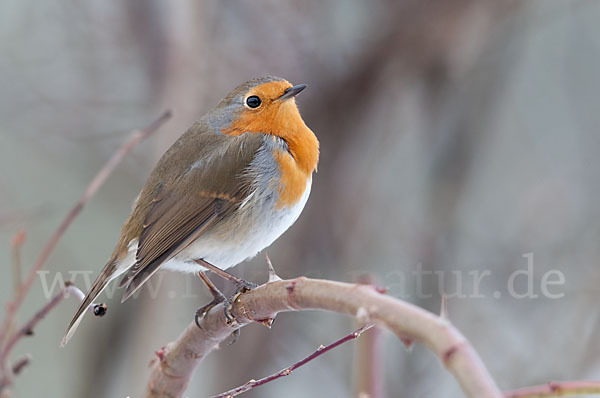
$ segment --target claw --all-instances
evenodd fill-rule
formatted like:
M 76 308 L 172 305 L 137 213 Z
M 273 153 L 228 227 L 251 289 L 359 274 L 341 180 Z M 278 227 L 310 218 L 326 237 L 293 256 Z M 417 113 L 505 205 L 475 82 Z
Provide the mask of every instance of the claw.
M 202 328 L 200 324 L 202 319 L 216 304 L 224 303 L 223 311 L 228 325 L 237 325 L 237 321 L 232 313 L 233 309 L 233 303 L 235 303 L 241 294 L 252 290 L 258 286 L 257 284 L 239 278 L 229 279 L 235 284 L 237 289 L 232 298 L 228 299 L 221 293 L 207 276 L 203 272 L 198 272 L 198 274 L 213 296 L 213 300 L 208 304 L 200 308 L 196 311 L 194 319 L 196 324 L 199 328 Z M 233 332 L 234 339 L 232 343 L 238 340 L 239 335 L 239 329 Z
M 194 318 L 196 324 L 201 330 L 200 320 L 203 319 L 207 312 L 218 303 L 215 303 L 214 300 L 212 302 L 204 306 L 203 306 L 196 310 Z
M 246 280 L 242 280 L 238 283 L 236 283 L 236 291 L 234 295 L 235 297 L 239 296 L 239 294 L 247 292 L 252 290 L 258 287 L 259 285 L 255 283 Z
M 240 333 L 240 329 L 235 329 L 232 333 L 231 335 L 232 339 L 227 345 L 232 345 L 236 343 L 239 339 Z
M 226 305 L 224 305 L 224 313 L 226 320 L 227 324 L 230 325 L 236 324 L 237 322 L 235 318 L 232 314 L 233 306 L 233 301 L 229 299 L 226 300 Z

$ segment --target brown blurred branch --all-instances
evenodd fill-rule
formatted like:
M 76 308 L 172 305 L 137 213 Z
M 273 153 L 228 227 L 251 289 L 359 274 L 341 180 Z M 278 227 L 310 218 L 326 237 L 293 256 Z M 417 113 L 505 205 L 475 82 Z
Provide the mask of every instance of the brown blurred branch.
M 0 355 L 0 392 L 2 392 L 5 388 L 11 384 L 15 375 L 21 372 L 24 367 L 29 363 L 29 358 L 25 357 L 17 361 L 12 367 L 8 365 L 9 355 L 14 347 L 22 338 L 32 335 L 34 329 L 40 321 L 60 303 L 64 299 L 68 297 L 72 294 L 80 301 L 84 298 L 83 292 L 75 286 L 67 282 L 65 287 L 32 316 L 32 318 L 23 325 L 10 337 L 5 345 L 1 348 Z
M 166 111 L 159 118 L 143 129 L 133 131 L 127 141 L 123 143 L 94 178 L 90 183 L 79 200 L 66 216 L 63 221 L 51 237 L 24 281 L 19 287 L 12 302 L 9 303 L 7 314 L 3 322 L 0 334 L 0 341 L 4 341 L 8 333 L 16 313 L 22 304 L 27 294 L 31 288 L 38 272 L 43 266 L 67 229 L 78 215 L 89 200 L 98 190 L 104 183 L 116 167 L 133 148 L 163 125 L 171 116 L 171 111 Z
M 588 394 L 600 395 L 600 381 L 565 381 L 563 382 L 550 382 L 544 385 L 524 388 L 507 392 L 504 394 L 505 398 L 547 398 L 561 396 L 590 395 Z
M 13 367 L 8 366 L 9 355 L 14 347 L 21 338 L 31 334 L 34 327 L 69 293 L 73 293 L 83 298 L 81 291 L 72 285 L 68 285 L 40 309 L 31 319 L 15 332 L 11 334 L 16 314 L 30 290 L 35 280 L 37 274 L 42 268 L 67 229 L 79 214 L 85 205 L 104 183 L 117 166 L 134 147 L 161 127 L 171 116 L 171 111 L 166 111 L 159 118 L 143 129 L 133 131 L 127 140 L 116 151 L 90 183 L 79 200 L 66 216 L 46 244 L 37 260 L 25 279 L 21 280 L 21 266 L 19 250 L 24 240 L 24 234 L 17 234 L 12 243 L 15 260 L 15 273 L 18 274 L 14 298 L 8 304 L 7 313 L 3 320 L 0 335 L 0 394 L 11 383 L 15 374 L 21 371 L 23 367 L 27 365 L 28 359 L 19 360 Z
M 351 340 L 357 339 L 359 337 L 366 331 L 372 328 L 373 325 L 366 325 L 326 346 L 320 346 L 315 352 L 303 359 L 273 374 L 258 380 L 251 380 L 243 385 L 211 397 L 212 398 L 228 398 L 236 396 L 248 391 L 253 388 L 266 384 L 270 382 L 289 375 L 295 370 L 331 350 Z
M 19 289 L 22 284 L 22 263 L 21 248 L 25 241 L 26 236 L 26 232 L 23 230 L 19 230 L 13 237 L 11 240 L 11 248 L 13 260 L 14 276 L 14 285 L 15 293 Z
M 154 362 L 145 397 L 180 397 L 186 389 L 195 368 L 203 358 L 234 331 L 251 322 L 269 323 L 279 312 L 318 309 L 347 314 L 358 318 L 362 321 L 373 322 L 393 332 L 401 339 L 408 337 L 420 341 L 436 354 L 447 368 L 456 378 L 467 396 L 476 398 L 503 397 L 478 355 L 463 335 L 447 320 L 413 305 L 384 294 L 372 286 L 345 283 L 301 277 L 296 279 L 275 281 L 262 285 L 251 291 L 240 295 L 236 300 L 231 311 L 236 320 L 235 324 L 228 324 L 222 303 L 212 308 L 201 322 L 201 329 L 192 321 L 179 337 L 157 353 L 158 360 Z

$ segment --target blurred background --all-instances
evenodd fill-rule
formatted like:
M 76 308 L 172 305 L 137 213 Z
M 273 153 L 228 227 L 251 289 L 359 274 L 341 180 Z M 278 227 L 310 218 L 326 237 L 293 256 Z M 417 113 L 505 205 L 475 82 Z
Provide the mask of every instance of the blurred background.
M 321 159 L 309 203 L 297 223 L 267 251 L 282 278 L 303 275 L 351 282 L 367 273 L 393 294 L 437 313 L 442 292 L 449 296 L 450 320 L 469 338 L 503 390 L 560 379 L 600 379 L 598 298 L 600 239 L 600 108 L 600 3 L 592 1 L 398 0 L 274 1 L 61 1 L 4 0 L 0 6 L 0 176 L 0 303 L 8 302 L 14 289 L 9 240 L 19 228 L 28 232 L 22 258 L 28 269 L 49 237 L 97 171 L 133 129 L 144 126 L 169 107 L 175 117 L 124 161 L 64 236 L 18 316 L 23 321 L 45 302 L 44 285 L 59 276 L 85 288 L 84 274 L 94 279 L 109 257 L 131 205 L 158 158 L 181 133 L 239 83 L 270 73 L 310 87 L 297 98 L 304 119 L 321 140 Z M 156 294 L 144 289 L 138 298 L 119 305 L 120 291 L 105 297 L 110 309 L 106 318 L 87 317 L 68 346 L 61 350 L 58 344 L 77 305 L 72 299 L 62 303 L 14 353 L 33 353 L 33 362 L 14 383 L 16 397 L 138 397 L 143 393 L 154 351 L 177 336 L 192 319 L 195 309 L 211 300 L 198 279 L 188 275 L 164 273 Z M 270 330 L 256 324 L 244 328 L 237 344 L 221 347 L 199 367 L 186 396 L 205 397 L 277 371 L 357 327 L 348 317 L 316 312 L 280 314 Z M 419 344 L 408 352 L 392 334 L 382 333 L 382 360 L 387 394 L 393 397 L 460 397 L 460 388 L 434 355 Z M 249 392 L 245 397 L 348 397 L 354 395 L 355 343 L 349 343 L 281 380 Z M 260 284 L 268 277 L 262 254 L 232 271 Z M 515 292 L 534 292 L 524 299 L 510 293 L 509 279 L 519 269 L 528 272 L 512 279 Z M 544 276 L 557 270 L 548 280 L 563 281 L 549 287 L 552 297 L 540 290 Z M 486 271 L 476 295 L 473 277 Z

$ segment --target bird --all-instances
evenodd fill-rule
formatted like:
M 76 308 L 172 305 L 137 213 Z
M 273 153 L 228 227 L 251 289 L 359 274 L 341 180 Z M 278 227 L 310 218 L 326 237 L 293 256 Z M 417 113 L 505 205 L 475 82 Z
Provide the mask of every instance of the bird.
M 69 324 L 61 346 L 69 341 L 91 304 L 109 283 L 124 274 L 118 286 L 124 289 L 122 302 L 129 298 L 159 269 L 163 269 L 200 274 L 208 269 L 229 276 L 225 270 L 255 255 L 270 245 L 296 221 L 304 208 L 310 194 L 313 174 L 317 171 L 319 159 L 319 140 L 301 117 L 294 98 L 308 86 L 301 84 L 293 85 L 285 79 L 273 76 L 263 76 L 239 85 L 181 135 L 159 160 L 145 183 L 121 229 L 120 237 L 110 258 L 90 288 Z

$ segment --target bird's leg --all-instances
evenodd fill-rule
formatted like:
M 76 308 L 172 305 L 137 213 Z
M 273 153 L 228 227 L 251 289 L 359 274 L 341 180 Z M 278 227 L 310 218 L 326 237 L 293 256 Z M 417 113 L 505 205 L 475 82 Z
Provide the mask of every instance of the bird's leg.
M 231 313 L 232 305 L 231 301 L 224 296 L 206 275 L 202 272 L 198 272 L 198 275 L 209 290 L 213 296 L 213 300 L 208 304 L 198 309 L 195 315 L 195 322 L 198 327 L 201 328 L 200 321 L 211 308 L 222 302 L 227 303 L 224 306 L 224 313 L 228 323 L 231 324 L 236 321 Z M 238 340 L 240 333 L 240 329 L 235 329 L 232 334 L 233 338 L 229 345 L 234 344 Z
M 200 323 L 200 319 L 204 317 L 207 312 L 215 306 L 223 302 L 227 304 L 224 307 L 224 312 L 228 323 L 232 323 L 234 319 L 230 312 L 231 306 L 230 301 L 224 296 L 207 276 L 201 271 L 197 273 L 205 285 L 209 290 L 213 297 L 213 300 L 208 304 L 201 307 L 196 311 L 195 318 L 195 322 L 198 327 L 201 328 Z
M 248 291 L 254 289 L 259 285 L 237 277 L 215 266 L 203 259 L 196 259 L 195 262 L 201 266 L 213 272 L 222 278 L 230 281 L 236 285 L 237 289 L 236 294 L 244 291 Z

